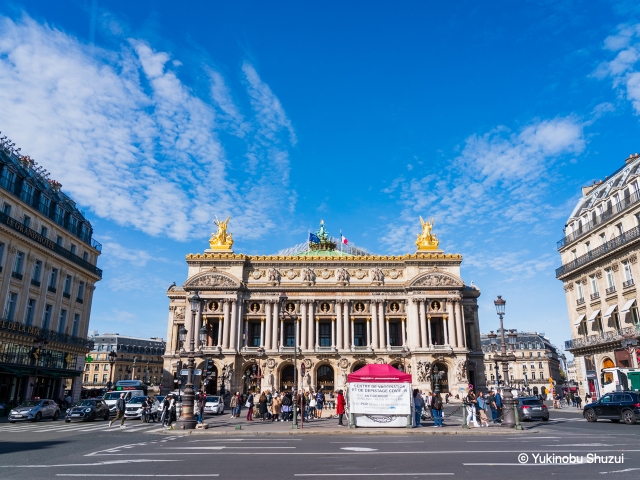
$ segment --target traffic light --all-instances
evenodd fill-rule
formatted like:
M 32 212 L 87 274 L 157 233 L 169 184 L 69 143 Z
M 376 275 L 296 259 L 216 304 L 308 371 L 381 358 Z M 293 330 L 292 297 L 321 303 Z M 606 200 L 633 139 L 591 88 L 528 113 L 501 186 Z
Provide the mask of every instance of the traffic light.
M 212 359 L 211 358 L 207 358 L 205 364 L 205 371 L 207 376 L 213 374 L 214 368 L 214 363 Z

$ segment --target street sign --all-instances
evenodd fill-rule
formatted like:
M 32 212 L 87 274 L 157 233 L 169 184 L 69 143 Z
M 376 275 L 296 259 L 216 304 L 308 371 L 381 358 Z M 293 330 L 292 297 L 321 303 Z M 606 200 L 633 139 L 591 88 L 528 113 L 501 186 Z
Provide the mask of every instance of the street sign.
M 193 375 L 199 376 L 202 374 L 202 370 L 200 369 L 194 369 Z M 189 371 L 188 369 L 183 369 L 180 371 L 180 375 L 183 376 L 187 376 Z

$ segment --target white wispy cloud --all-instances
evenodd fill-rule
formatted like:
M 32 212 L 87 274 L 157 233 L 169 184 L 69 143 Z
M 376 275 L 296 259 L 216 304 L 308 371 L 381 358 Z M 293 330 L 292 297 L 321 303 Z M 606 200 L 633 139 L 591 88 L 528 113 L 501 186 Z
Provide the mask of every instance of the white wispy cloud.
M 111 258 L 121 261 L 131 265 L 143 267 L 151 260 L 154 258 L 148 251 L 137 249 L 128 248 L 114 241 L 103 242 L 102 258 L 108 260 Z
M 254 239 L 273 225 L 281 211 L 279 199 L 288 195 L 289 149 L 296 142 L 295 131 L 280 102 L 252 65 L 246 62 L 242 67 L 242 76 L 247 82 L 247 91 L 236 94 L 248 96 L 251 110 L 244 113 L 237 107 L 222 75 L 211 66 L 204 67 L 210 80 L 209 91 L 201 97 L 197 88 L 184 83 L 179 74 L 182 63 L 173 53 L 157 50 L 146 40 L 125 36 L 126 27 L 105 29 L 116 49 L 86 45 L 70 34 L 25 16 L 20 21 L 0 16 L 0 129 L 27 153 L 46 167 L 76 201 L 99 216 L 153 235 L 161 235 L 180 240 L 209 235 L 214 215 L 232 215 L 233 232 Z M 229 152 L 223 139 L 227 134 L 243 139 L 244 146 Z
M 584 124 L 574 117 L 558 117 L 553 119 L 536 121 L 515 132 L 505 127 L 499 127 L 483 135 L 472 135 L 466 139 L 459 155 L 434 169 L 410 178 L 404 172 L 383 192 L 399 196 L 402 207 L 400 219 L 389 223 L 383 242 L 398 252 L 415 250 L 414 240 L 419 227 L 418 216 L 435 219 L 437 232 L 447 239 L 443 245 L 450 250 L 462 247 L 464 252 L 472 254 L 471 259 L 487 256 L 482 252 L 495 251 L 497 234 L 504 238 L 524 226 L 530 232 L 539 232 L 540 219 L 556 218 L 565 214 L 559 206 L 549 202 L 549 190 L 555 182 L 554 169 L 559 160 L 579 154 L 585 147 Z M 518 262 L 493 262 L 489 265 L 511 274 L 531 275 L 537 270 L 537 266 L 548 263 L 549 259 L 521 261 L 524 249 L 519 245 L 513 256 Z M 475 238 L 471 247 L 455 243 Z

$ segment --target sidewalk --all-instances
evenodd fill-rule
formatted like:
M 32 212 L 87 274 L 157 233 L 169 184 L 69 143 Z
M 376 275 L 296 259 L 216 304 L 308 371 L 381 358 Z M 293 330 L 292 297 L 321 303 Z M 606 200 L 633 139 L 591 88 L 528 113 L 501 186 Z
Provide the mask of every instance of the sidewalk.
M 432 421 L 418 428 L 352 428 L 337 426 L 337 418 L 329 418 L 315 419 L 298 426 L 296 430 L 292 429 L 292 422 L 247 421 L 243 418 L 235 419 L 228 419 L 206 418 L 205 422 L 209 428 L 184 431 L 167 429 L 155 432 L 161 434 L 226 435 L 306 435 L 310 434 L 331 435 L 376 435 L 385 434 L 408 435 L 484 435 L 482 436 L 533 434 L 538 433 L 537 428 L 518 431 L 512 428 L 507 428 L 492 424 L 488 427 L 463 429 L 460 417 L 453 417 L 441 428 L 432 428 Z M 239 425 L 241 429 L 235 429 Z

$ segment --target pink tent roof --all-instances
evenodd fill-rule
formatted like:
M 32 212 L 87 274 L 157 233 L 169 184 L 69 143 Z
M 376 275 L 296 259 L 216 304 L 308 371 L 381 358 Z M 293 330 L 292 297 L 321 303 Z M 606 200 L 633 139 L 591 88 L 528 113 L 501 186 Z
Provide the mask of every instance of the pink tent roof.
M 412 383 L 412 376 L 397 369 L 387 364 L 371 364 L 365 366 L 358 370 L 348 375 L 348 382 L 375 383 Z

